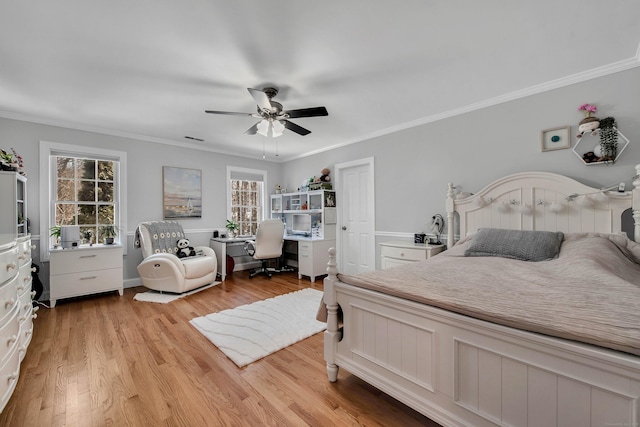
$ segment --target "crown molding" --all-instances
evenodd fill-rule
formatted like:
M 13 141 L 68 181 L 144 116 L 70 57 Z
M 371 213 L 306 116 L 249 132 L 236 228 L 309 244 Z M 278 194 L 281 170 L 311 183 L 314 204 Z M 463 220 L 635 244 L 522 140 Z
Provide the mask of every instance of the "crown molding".
M 287 158 L 286 161 L 294 160 L 372 139 L 415 127 L 453 117 L 500 104 L 516 100 L 582 82 L 632 69 L 640 66 L 640 44 L 636 56 L 631 58 L 561 78 L 478 102 L 412 121 L 404 123 L 364 135 L 358 138 L 296 156 Z
M 376 131 L 327 147 L 292 156 L 261 160 L 276 163 L 282 163 L 314 155 L 415 127 L 420 126 L 467 113 L 567 86 L 635 68 L 640 66 L 640 43 L 634 57 L 595 68 L 516 91 L 450 110 Z M 251 155 L 178 141 L 160 138 L 69 122 L 55 120 L 0 110 L 0 117 L 16 120 L 108 135 L 210 152 L 252 159 L 260 159 L 259 155 Z

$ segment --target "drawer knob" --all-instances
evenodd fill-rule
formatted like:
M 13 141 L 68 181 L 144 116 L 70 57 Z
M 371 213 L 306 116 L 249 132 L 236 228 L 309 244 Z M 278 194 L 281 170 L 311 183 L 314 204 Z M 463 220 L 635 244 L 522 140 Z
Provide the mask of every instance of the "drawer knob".
M 11 307 L 15 304 L 16 301 L 14 299 L 10 299 L 5 302 L 5 309 L 7 309 Z
M 35 312 L 32 316 L 32 319 L 35 319 L 33 320 L 37 319 L 38 316 Z
M 18 337 L 17 335 L 13 335 L 7 339 L 7 344 L 8 346 L 17 341 Z
M 11 262 L 6 265 L 6 270 L 9 271 L 16 268 L 17 267 L 16 263 L 12 262 Z
M 401 258 L 402 257 L 406 256 L 405 255 L 404 252 L 400 253 Z

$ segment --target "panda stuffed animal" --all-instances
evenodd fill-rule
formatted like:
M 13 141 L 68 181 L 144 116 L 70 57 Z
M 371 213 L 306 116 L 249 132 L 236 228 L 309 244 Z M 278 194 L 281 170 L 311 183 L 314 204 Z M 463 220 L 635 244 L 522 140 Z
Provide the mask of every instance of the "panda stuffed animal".
M 177 241 L 177 246 L 178 250 L 176 255 L 180 258 L 188 257 L 192 256 L 196 256 L 196 252 L 194 248 L 188 245 L 190 244 L 190 243 L 188 239 L 182 238 Z

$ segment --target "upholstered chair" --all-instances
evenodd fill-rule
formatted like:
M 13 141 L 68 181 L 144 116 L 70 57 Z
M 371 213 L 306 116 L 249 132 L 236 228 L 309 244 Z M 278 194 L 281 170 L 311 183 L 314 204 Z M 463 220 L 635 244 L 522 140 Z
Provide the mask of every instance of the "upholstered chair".
M 144 258 L 137 268 L 138 272 L 145 287 L 157 291 L 175 293 L 183 293 L 214 282 L 217 274 L 217 261 L 214 250 L 205 246 L 199 246 L 195 247 L 196 256 L 180 258 L 176 255 L 177 251 L 177 241 L 185 236 L 181 225 L 174 221 L 154 221 L 140 223 L 136 231 L 136 246 L 141 248 Z
M 268 219 L 259 223 L 256 233 L 255 240 L 248 240 L 245 244 L 245 251 L 255 259 L 261 261 L 261 267 L 251 271 L 249 277 L 252 278 L 258 274 L 266 274 L 269 279 L 273 273 L 278 273 L 281 271 L 271 268 L 267 268 L 267 261 L 271 259 L 280 258 L 282 255 L 282 251 L 284 239 L 284 223 L 279 219 Z

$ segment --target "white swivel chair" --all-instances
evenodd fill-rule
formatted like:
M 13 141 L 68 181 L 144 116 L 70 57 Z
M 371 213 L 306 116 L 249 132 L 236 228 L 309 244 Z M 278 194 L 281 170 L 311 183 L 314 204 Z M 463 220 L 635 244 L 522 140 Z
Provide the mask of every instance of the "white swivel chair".
M 259 273 L 266 274 L 270 279 L 273 273 L 278 273 L 281 271 L 275 269 L 267 268 L 267 262 L 269 259 L 280 258 L 282 255 L 282 251 L 284 239 L 284 223 L 278 219 L 268 219 L 259 223 L 256 233 L 255 240 L 249 240 L 245 242 L 245 251 L 255 259 L 261 261 L 261 267 L 251 271 L 249 277 L 252 278 Z
M 193 249 L 200 255 L 182 258 L 176 256 L 178 240 L 185 237 L 181 225 L 174 221 L 154 221 L 140 223 L 136 231 L 136 246 L 141 248 L 144 260 L 137 267 L 143 286 L 156 291 L 176 293 L 183 293 L 214 282 L 217 272 L 217 260 L 214 250 L 205 246 L 198 246 Z

